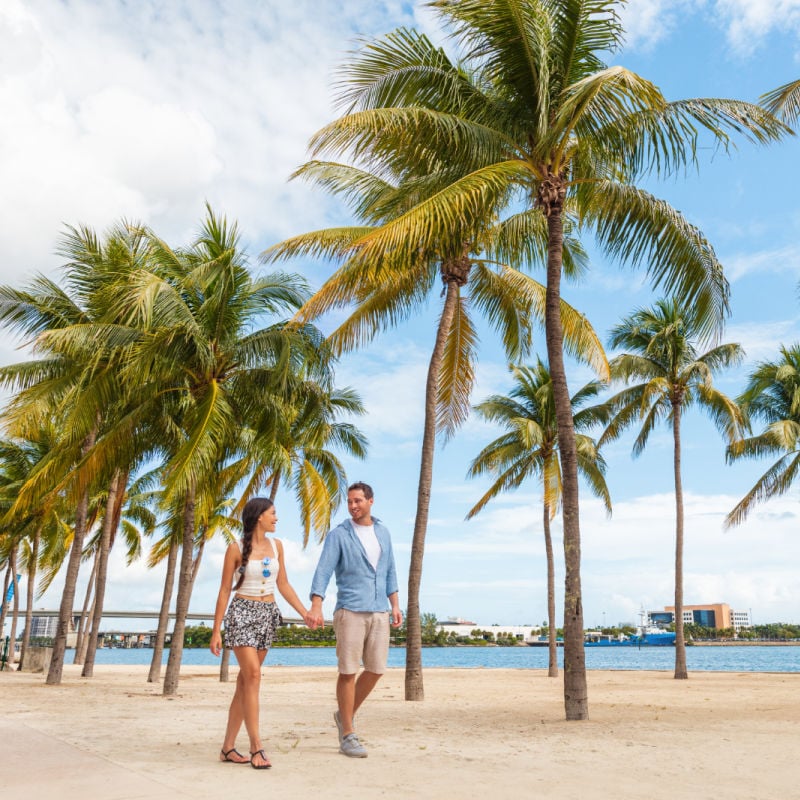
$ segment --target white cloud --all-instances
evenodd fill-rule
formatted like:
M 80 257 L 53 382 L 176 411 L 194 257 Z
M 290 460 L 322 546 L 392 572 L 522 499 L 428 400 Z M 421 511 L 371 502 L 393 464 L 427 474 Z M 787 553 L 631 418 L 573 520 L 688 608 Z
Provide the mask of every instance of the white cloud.
M 625 33 L 626 45 L 633 49 L 650 50 L 660 41 L 670 36 L 682 23 L 687 13 L 696 9 L 704 4 L 704 0 L 631 0 L 619 11 Z
M 747 275 L 769 273 L 788 273 L 792 275 L 800 274 L 800 246 L 793 243 L 779 248 L 751 253 L 742 253 L 731 256 L 725 260 L 726 275 L 732 283 Z
M 727 34 L 730 42 L 740 52 L 746 55 L 756 50 L 770 32 L 774 31 L 787 32 L 794 35 L 800 34 L 800 0 L 716 0 L 715 13 L 720 23 L 727 28 Z
M 745 351 L 748 364 L 767 359 L 771 360 L 777 357 L 780 345 L 787 345 L 800 340 L 800 319 L 792 320 L 779 320 L 771 322 L 736 323 L 732 324 L 726 329 L 725 340 L 741 344 Z
M 356 34 L 382 31 L 409 19 L 401 2 L 370 3 L 348 10 L 310 2 L 259 4 L 202 0 L 164 4 L 149 0 L 127 5 L 110 0 L 95 3 L 9 0 L 0 9 L 0 176 L 2 180 L 0 249 L 4 254 L 0 281 L 54 266 L 53 249 L 62 222 L 83 222 L 100 231 L 119 217 L 142 219 L 164 237 L 182 243 L 202 215 L 204 198 L 266 244 L 320 224 L 327 206 L 304 186 L 285 183 L 291 171 L 304 161 L 309 137 L 333 117 L 331 83 L 334 66 L 342 61 Z

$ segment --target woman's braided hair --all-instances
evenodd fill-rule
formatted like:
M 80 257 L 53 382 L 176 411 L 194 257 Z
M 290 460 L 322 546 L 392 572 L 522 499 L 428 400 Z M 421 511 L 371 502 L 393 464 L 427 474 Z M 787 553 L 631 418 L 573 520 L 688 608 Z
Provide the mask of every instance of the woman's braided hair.
M 249 500 L 246 504 L 242 512 L 243 535 L 242 540 L 242 558 L 240 567 L 238 568 L 239 578 L 233 589 L 235 592 L 240 587 L 244 579 L 252 548 L 252 537 L 258 520 L 262 513 L 272 507 L 273 503 L 270 499 L 261 497 L 256 497 Z

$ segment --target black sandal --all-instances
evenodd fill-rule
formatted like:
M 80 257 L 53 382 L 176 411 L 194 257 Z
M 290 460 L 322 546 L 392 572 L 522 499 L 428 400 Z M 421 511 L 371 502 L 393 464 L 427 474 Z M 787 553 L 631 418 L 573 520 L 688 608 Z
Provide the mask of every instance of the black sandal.
M 251 758 L 250 765 L 255 769 L 268 769 L 272 766 L 264 750 L 260 748 L 260 750 L 250 752 Z M 254 763 L 252 759 L 255 755 L 260 755 L 265 763 L 259 766 Z
M 236 748 L 232 748 L 228 751 L 220 750 L 220 761 L 233 763 L 240 764 L 246 764 L 251 763 L 242 754 L 237 751 Z M 230 757 L 231 753 L 245 760 L 239 761 Z

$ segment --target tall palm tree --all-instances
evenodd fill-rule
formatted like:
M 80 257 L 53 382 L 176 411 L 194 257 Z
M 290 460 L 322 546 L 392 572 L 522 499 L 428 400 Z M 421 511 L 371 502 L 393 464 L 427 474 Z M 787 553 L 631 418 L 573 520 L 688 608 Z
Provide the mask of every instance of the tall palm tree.
M 137 334 L 121 370 L 121 380 L 137 387 L 138 406 L 124 421 L 99 440 L 86 467 L 117 452 L 139 424 L 168 432 L 162 443 L 164 503 L 170 509 L 178 502 L 182 510 L 180 559 L 172 644 L 163 687 L 164 695 L 177 692 L 184 631 L 193 580 L 198 517 L 209 487 L 216 485 L 219 469 L 242 448 L 242 432 L 263 412 L 264 404 L 289 402 L 301 388 L 300 376 L 330 381 L 330 372 L 320 335 L 310 326 L 288 328 L 280 323 L 264 326 L 265 320 L 283 312 L 293 313 L 307 297 L 306 285 L 299 276 L 275 272 L 259 278 L 251 277 L 236 227 L 209 209 L 200 231 L 190 248 L 174 249 L 152 235 L 149 267 L 134 274 L 121 292 L 122 322 Z
M 499 424 L 504 430 L 503 434 L 486 446 L 472 462 L 468 473 L 470 477 L 489 475 L 495 479 L 490 487 L 468 513 L 467 519 L 474 517 L 493 499 L 504 492 L 517 489 L 527 478 L 539 477 L 542 493 L 542 521 L 546 552 L 549 656 L 548 676 L 558 677 L 555 605 L 555 570 L 550 525 L 560 507 L 562 495 L 562 478 L 558 452 L 558 432 L 551 378 L 547 366 L 539 359 L 534 367 L 516 367 L 511 370 L 515 384 L 508 396 L 492 395 L 474 408 L 488 422 Z M 609 515 L 611 511 L 611 501 L 604 475 L 606 464 L 593 439 L 583 432 L 595 426 L 603 419 L 597 407 L 584 407 L 586 402 L 597 395 L 606 384 L 599 381 L 591 381 L 573 395 L 572 401 L 579 469 L 594 493 L 603 500 Z
M 728 446 L 726 454 L 729 463 L 746 458 L 778 457 L 775 463 L 761 476 L 753 487 L 728 515 L 725 521 L 726 528 L 742 523 L 757 504 L 783 494 L 793 485 L 800 473 L 800 343 L 788 347 L 782 346 L 776 359 L 759 363 L 750 375 L 746 389 L 737 400 L 748 418 L 764 423 L 764 429 L 757 435 L 735 441 Z
M 763 108 L 736 100 L 706 98 L 668 102 L 656 86 L 621 66 L 608 67 L 601 57 L 620 48 L 623 33 L 617 12 L 622 0 L 435 0 L 429 3 L 461 50 L 457 62 L 414 31 L 401 30 L 363 46 L 343 79 L 346 114 L 314 137 L 315 154 L 331 147 L 383 165 L 389 157 L 436 168 L 444 151 L 455 181 L 357 244 L 363 259 L 393 249 L 395 261 L 404 256 L 411 262 L 447 232 L 456 241 L 459 229 L 514 196 L 527 218 L 536 216 L 545 229 L 547 261 L 546 340 L 558 422 L 564 487 L 565 606 L 564 693 L 567 719 L 586 719 L 588 714 L 583 634 L 577 453 L 564 362 L 560 289 L 564 258 L 564 234 L 571 222 L 594 234 L 599 249 L 633 266 L 642 265 L 656 284 L 696 305 L 706 333 L 716 329 L 727 309 L 728 287 L 715 254 L 703 235 L 675 210 L 636 185 L 647 174 L 670 174 L 694 163 L 701 132 L 721 148 L 730 148 L 734 134 L 760 143 L 775 140 L 789 130 Z
M 0 323 L 32 340 L 35 359 L 0 369 L 0 383 L 17 391 L 5 410 L 5 422 L 11 433 L 24 436 L 32 420 L 48 416 L 58 419 L 59 439 L 20 490 L 10 514 L 25 514 L 62 492 L 75 504 L 74 525 L 54 647 L 47 679 L 48 684 L 60 683 L 85 535 L 89 526 L 89 499 L 93 487 L 104 473 L 74 470 L 77 463 L 90 452 L 100 432 L 117 408 L 119 345 L 113 336 L 101 335 L 98 325 L 112 315 L 117 294 L 113 288 L 146 257 L 146 242 L 136 227 L 121 223 L 111 228 L 101 241 L 89 227 L 67 227 L 59 242 L 58 253 L 66 259 L 62 285 L 40 276 L 23 289 L 0 287 Z
M 466 418 L 473 381 L 477 346 L 474 311 L 481 313 L 498 332 L 510 361 L 519 360 L 530 351 L 532 320 L 544 318 L 545 287 L 501 261 L 507 253 L 518 261 L 545 257 L 532 215 L 517 215 L 497 223 L 485 209 L 469 225 L 465 216 L 454 240 L 443 228 L 440 238 L 413 253 L 391 242 L 362 254 L 360 243 L 376 235 L 381 242 L 381 227 L 452 179 L 452 170 L 438 170 L 409 158 L 385 165 L 383 177 L 350 165 L 313 161 L 297 172 L 347 200 L 365 225 L 317 231 L 299 236 L 268 249 L 263 258 L 272 259 L 308 254 L 329 256 L 345 261 L 298 313 L 299 320 L 311 320 L 334 308 L 356 308 L 328 338 L 335 355 L 358 346 L 420 308 L 440 277 L 445 288 L 425 388 L 425 409 L 417 503 L 409 573 L 406 627 L 406 700 L 423 700 L 419 595 L 432 480 L 434 450 L 437 432 L 447 439 Z M 608 369 L 602 347 L 586 318 L 565 302 L 560 303 L 566 348 L 602 372 Z M 574 272 L 579 272 L 585 259 L 582 249 L 569 235 L 565 239 L 566 264 Z M 492 246 L 493 251 L 481 256 L 481 250 Z M 444 168 L 447 155 L 440 154 Z M 529 244 L 518 244 L 528 236 Z
M 673 436 L 673 463 L 676 518 L 675 563 L 675 612 L 676 644 L 674 677 L 679 680 L 688 678 L 683 623 L 683 583 L 684 515 L 681 469 L 681 424 L 683 412 L 695 405 L 707 413 L 721 434 L 731 443 L 739 437 L 745 424 L 742 412 L 737 404 L 713 386 L 713 375 L 723 368 L 738 364 L 744 355 L 739 344 L 722 344 L 700 354 L 696 343 L 702 338 L 703 322 L 693 308 L 673 299 L 662 299 L 651 308 L 636 311 L 611 330 L 610 347 L 628 350 L 611 361 L 612 377 L 626 382 L 643 381 L 623 390 L 607 401 L 608 411 L 612 418 L 599 440 L 601 444 L 616 439 L 629 425 L 641 424 L 633 449 L 634 457 L 644 450 L 651 433 L 660 421 L 669 422 Z

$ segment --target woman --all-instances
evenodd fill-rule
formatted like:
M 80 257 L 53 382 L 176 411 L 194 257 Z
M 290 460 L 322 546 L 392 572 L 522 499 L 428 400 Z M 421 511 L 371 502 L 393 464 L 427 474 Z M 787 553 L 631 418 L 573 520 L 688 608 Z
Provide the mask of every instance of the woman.
M 242 513 L 243 535 L 242 540 L 231 543 L 226 551 L 210 644 L 210 651 L 218 657 L 222 648 L 221 627 L 224 619 L 226 646 L 233 649 L 240 668 L 234 696 L 230 706 L 226 731 L 220 755 L 220 761 L 252 765 L 256 769 L 268 769 L 271 764 L 263 748 L 259 732 L 259 694 L 262 663 L 283 619 L 275 600 L 275 587 L 306 622 L 308 613 L 288 580 L 281 541 L 267 536 L 275 531 L 277 516 L 272 500 L 256 497 L 247 502 Z M 249 760 L 235 749 L 235 741 L 243 721 L 249 737 Z M 231 590 L 236 594 L 228 607 Z

